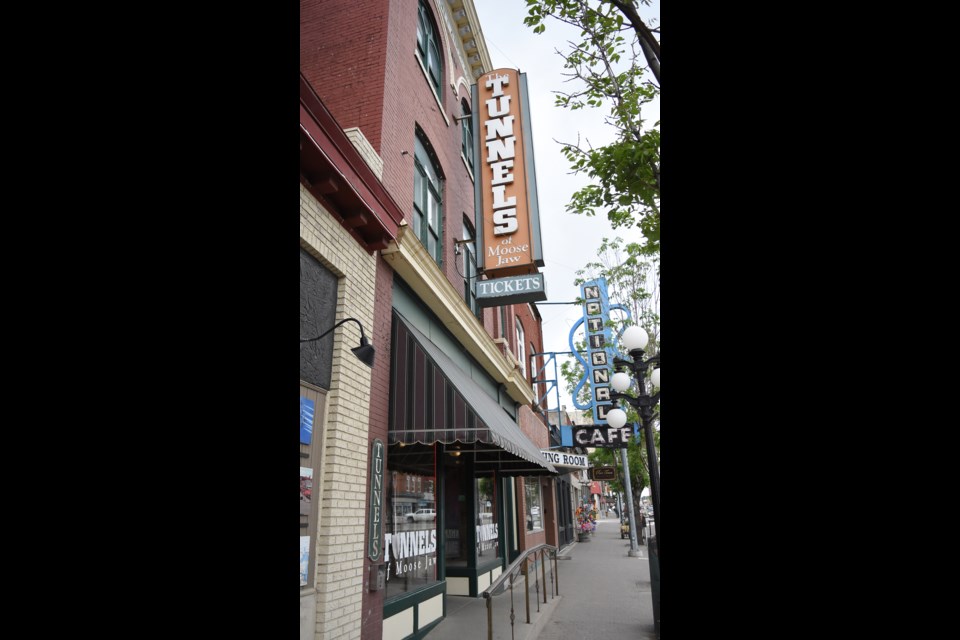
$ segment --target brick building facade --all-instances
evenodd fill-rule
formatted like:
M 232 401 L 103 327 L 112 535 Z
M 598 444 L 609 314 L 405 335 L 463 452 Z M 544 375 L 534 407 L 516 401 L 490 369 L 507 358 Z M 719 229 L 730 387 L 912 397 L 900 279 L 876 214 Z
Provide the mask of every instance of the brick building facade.
M 315 281 L 336 283 L 335 296 L 305 292 L 305 270 L 301 267 L 301 339 L 307 337 L 310 311 L 337 321 L 355 317 L 377 352 L 371 367 L 350 353 L 360 334 L 356 324 L 346 323 L 331 334 L 331 356 L 315 367 L 331 374 L 318 385 L 304 380 L 306 346 L 301 346 L 301 396 L 314 394 L 318 408 L 312 446 L 301 445 L 301 475 L 313 472 L 312 512 L 301 516 L 301 536 L 309 541 L 307 581 L 301 580 L 301 638 L 349 638 L 395 640 L 423 637 L 445 617 L 447 597 L 476 596 L 525 549 L 543 542 L 557 544 L 554 480 L 557 470 L 538 453 L 551 444 L 545 418 L 536 408 L 529 354 L 542 349 L 539 313 L 527 303 L 480 309 L 471 299 L 471 241 L 476 232 L 474 155 L 470 147 L 471 85 L 492 68 L 472 0 L 301 0 L 301 262 L 322 271 Z M 382 478 L 371 472 L 371 452 L 378 442 L 386 446 Z M 382 504 L 371 497 L 382 479 Z

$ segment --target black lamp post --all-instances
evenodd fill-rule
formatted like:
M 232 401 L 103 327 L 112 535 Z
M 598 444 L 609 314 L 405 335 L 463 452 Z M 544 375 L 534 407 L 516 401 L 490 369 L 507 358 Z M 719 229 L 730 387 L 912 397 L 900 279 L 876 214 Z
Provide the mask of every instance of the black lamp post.
M 650 376 L 653 386 L 659 389 L 659 370 L 660 353 L 644 360 L 643 350 L 648 341 L 648 336 L 642 328 L 634 326 L 626 329 L 622 337 L 623 344 L 632 357 L 632 361 L 616 358 L 613 363 L 617 368 L 628 367 L 632 372 L 637 384 L 638 392 L 636 398 L 624 393 L 631 385 L 630 377 L 626 373 L 618 372 L 611 378 L 611 385 L 615 391 L 610 395 L 615 403 L 622 401 L 635 408 L 640 416 L 645 438 L 654 514 L 654 522 L 658 559 L 661 546 L 659 532 L 660 517 L 659 490 L 659 473 L 652 421 L 654 408 L 659 401 L 660 395 L 659 390 L 654 396 L 647 395 L 645 382 L 647 371 L 651 364 L 657 365 Z M 615 408 L 607 413 L 607 423 L 614 428 L 621 428 L 626 424 L 627 416 L 623 409 Z
M 655 545 L 648 542 L 648 556 L 650 564 L 652 605 L 657 638 L 660 637 L 659 593 L 660 508 L 659 499 L 659 473 L 652 422 L 653 416 L 653 409 L 659 401 L 659 391 L 653 396 L 646 394 L 646 383 L 647 371 L 651 364 L 657 364 L 650 377 L 653 387 L 659 389 L 659 353 L 645 360 L 643 356 L 648 340 L 648 334 L 640 327 L 632 326 L 624 331 L 622 337 L 623 345 L 633 360 L 614 358 L 614 365 L 618 368 L 627 367 L 632 371 L 638 390 L 636 397 L 625 394 L 632 384 L 630 376 L 620 371 L 611 377 L 611 386 L 615 391 L 610 395 L 615 404 L 620 401 L 625 402 L 637 410 L 640 416 L 645 435 L 652 498 L 654 509 Z M 610 427 L 621 428 L 626 424 L 627 416 L 623 409 L 615 408 L 607 413 L 606 420 Z

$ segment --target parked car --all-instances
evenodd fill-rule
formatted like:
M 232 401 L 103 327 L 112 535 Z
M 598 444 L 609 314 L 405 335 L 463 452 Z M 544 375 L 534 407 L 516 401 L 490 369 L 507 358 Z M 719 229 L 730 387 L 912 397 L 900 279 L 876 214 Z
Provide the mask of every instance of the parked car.
M 434 509 L 427 509 L 425 508 L 406 515 L 407 522 L 424 521 L 435 521 L 436 517 L 436 513 Z

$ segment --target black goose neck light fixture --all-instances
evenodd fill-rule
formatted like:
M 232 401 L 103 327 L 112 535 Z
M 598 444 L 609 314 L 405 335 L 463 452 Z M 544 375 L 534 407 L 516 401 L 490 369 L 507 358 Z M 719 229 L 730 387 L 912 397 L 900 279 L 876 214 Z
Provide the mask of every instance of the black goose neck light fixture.
M 356 322 L 360 329 L 360 346 L 350 349 L 358 359 L 369 367 L 373 366 L 375 354 L 374 347 L 370 344 L 366 338 L 362 324 L 355 318 L 349 317 L 338 322 L 328 330 L 316 337 L 307 339 L 300 339 L 300 343 L 316 341 L 324 337 L 341 325 L 349 321 Z

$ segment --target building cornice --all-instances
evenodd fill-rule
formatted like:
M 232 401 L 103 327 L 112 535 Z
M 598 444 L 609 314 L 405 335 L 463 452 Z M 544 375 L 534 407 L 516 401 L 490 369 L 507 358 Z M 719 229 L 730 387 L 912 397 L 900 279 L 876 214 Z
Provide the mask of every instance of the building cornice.
M 455 25 L 456 35 L 460 41 L 460 48 L 465 53 L 473 82 L 482 75 L 493 70 L 492 64 L 485 41 L 480 23 L 473 0 L 445 0 Z
M 526 405 L 532 404 L 535 400 L 532 388 L 517 366 L 506 359 L 494 341 L 486 332 L 479 320 L 471 312 L 459 294 L 414 234 L 412 228 L 404 221 L 400 226 L 395 242 L 391 242 L 381 253 L 384 259 L 404 281 L 408 284 L 473 358 L 495 381 L 504 385 L 507 393 L 515 402 Z

